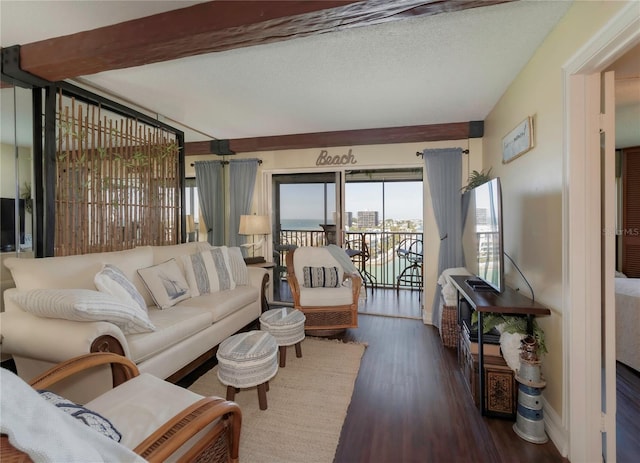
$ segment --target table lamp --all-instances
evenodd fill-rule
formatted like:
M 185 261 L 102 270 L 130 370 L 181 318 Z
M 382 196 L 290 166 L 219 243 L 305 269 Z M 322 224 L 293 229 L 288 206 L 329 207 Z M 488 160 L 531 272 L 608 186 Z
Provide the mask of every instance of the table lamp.
M 240 245 L 244 247 L 252 247 L 252 258 L 247 258 L 244 260 L 248 263 L 254 263 L 265 262 L 264 257 L 255 257 L 255 247 L 262 247 L 262 246 L 266 239 L 267 234 L 271 233 L 271 228 L 269 218 L 269 216 L 263 215 L 240 215 L 239 234 L 242 235 L 253 235 L 254 242 Z M 263 238 L 255 242 L 255 235 L 263 235 Z

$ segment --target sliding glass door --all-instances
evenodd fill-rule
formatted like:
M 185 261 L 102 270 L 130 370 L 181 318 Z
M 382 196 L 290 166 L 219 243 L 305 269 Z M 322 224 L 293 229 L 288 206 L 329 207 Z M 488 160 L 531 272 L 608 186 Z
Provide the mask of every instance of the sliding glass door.
M 291 302 L 289 289 L 286 280 L 286 255 L 298 246 L 320 246 L 335 244 L 351 251 L 352 260 L 360 272 L 367 288 L 421 289 L 422 285 L 423 195 L 422 168 L 406 168 L 402 169 L 383 169 L 314 173 L 272 174 L 273 245 L 275 269 L 274 276 L 274 297 L 276 301 Z M 410 261 L 407 257 L 409 250 L 416 258 Z
M 342 244 L 342 239 L 341 200 L 341 172 L 324 172 L 322 173 L 276 174 L 272 175 L 273 207 L 274 261 L 276 265 L 274 272 L 275 285 L 274 290 L 274 298 L 278 301 L 290 301 L 290 294 L 286 284 L 281 284 L 286 275 L 286 254 L 298 246 L 322 246 L 328 244 Z

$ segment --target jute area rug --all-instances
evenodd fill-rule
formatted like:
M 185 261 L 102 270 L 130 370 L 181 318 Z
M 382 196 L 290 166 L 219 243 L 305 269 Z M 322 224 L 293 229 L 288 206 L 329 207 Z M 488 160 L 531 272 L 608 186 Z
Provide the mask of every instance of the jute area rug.
M 242 463 L 332 463 L 335 454 L 341 430 L 352 395 L 365 345 L 307 337 L 302 343 L 302 358 L 297 358 L 293 346 L 288 348 L 285 368 L 281 368 L 270 382 L 270 388 L 267 393 L 268 409 L 263 411 L 259 410 L 256 388 L 244 389 L 237 393 L 234 400 L 240 405 L 242 412 L 242 421 L 239 458 Z M 196 381 L 189 389 L 201 395 L 226 397 L 226 388 L 217 379 L 217 366 Z

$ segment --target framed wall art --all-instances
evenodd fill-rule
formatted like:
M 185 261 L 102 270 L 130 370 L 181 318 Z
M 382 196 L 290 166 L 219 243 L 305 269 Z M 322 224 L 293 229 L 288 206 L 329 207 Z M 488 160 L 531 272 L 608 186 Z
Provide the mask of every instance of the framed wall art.
M 529 116 L 520 123 L 502 139 L 502 143 L 503 165 L 524 154 L 533 148 L 534 135 L 533 130 L 533 117 Z

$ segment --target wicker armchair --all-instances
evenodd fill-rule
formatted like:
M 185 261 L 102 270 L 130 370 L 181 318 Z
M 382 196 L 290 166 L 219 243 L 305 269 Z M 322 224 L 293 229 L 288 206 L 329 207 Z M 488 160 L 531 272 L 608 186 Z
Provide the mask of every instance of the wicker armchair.
M 136 433 L 135 428 L 139 429 L 140 423 L 133 424 L 131 429 L 123 429 L 122 423 L 117 424 L 108 411 L 92 408 L 91 404 L 98 402 L 102 397 L 113 394 L 108 400 L 119 400 L 118 404 L 121 409 L 130 410 L 127 414 L 133 421 L 136 417 L 136 403 L 127 403 L 131 395 L 131 389 L 144 384 L 154 384 L 153 391 L 136 391 L 144 395 L 155 396 L 160 390 L 165 392 L 148 400 L 160 402 L 151 410 L 157 410 L 159 416 L 175 413 L 170 409 L 176 407 L 166 400 L 166 392 L 180 398 L 181 410 L 171 418 L 163 422 L 164 417 L 155 419 L 161 423 L 157 429 L 131 449 L 148 462 L 180 461 L 237 462 L 238 458 L 241 421 L 241 412 L 238 405 L 217 397 L 203 397 L 147 374 L 140 375 L 136 366 L 126 358 L 112 353 L 93 353 L 71 359 L 56 366 L 34 379 L 28 384 L 35 389 L 51 389 L 52 385 L 90 368 L 111 365 L 114 388 L 103 395 L 91 401 L 87 407 L 100 413 L 115 424 L 124 439 L 127 432 Z M 0 441 L 0 462 L 28 462 L 32 461 L 27 454 L 13 447 L 6 435 L 2 435 Z M 143 413 L 141 420 L 155 422 Z M 128 387 L 128 392 L 122 392 L 118 398 L 118 391 L 126 391 Z M 192 404 L 183 407 L 188 401 Z
M 348 328 L 354 328 L 358 326 L 357 313 L 358 303 L 362 282 L 361 276 L 356 273 L 346 273 L 328 249 L 323 247 L 300 247 L 287 254 L 287 278 L 293 297 L 295 308 L 303 312 L 306 316 L 305 329 L 310 335 L 325 336 L 336 334 Z M 305 287 L 304 282 L 304 267 L 336 267 L 338 271 L 338 281 L 343 283 L 338 287 Z

